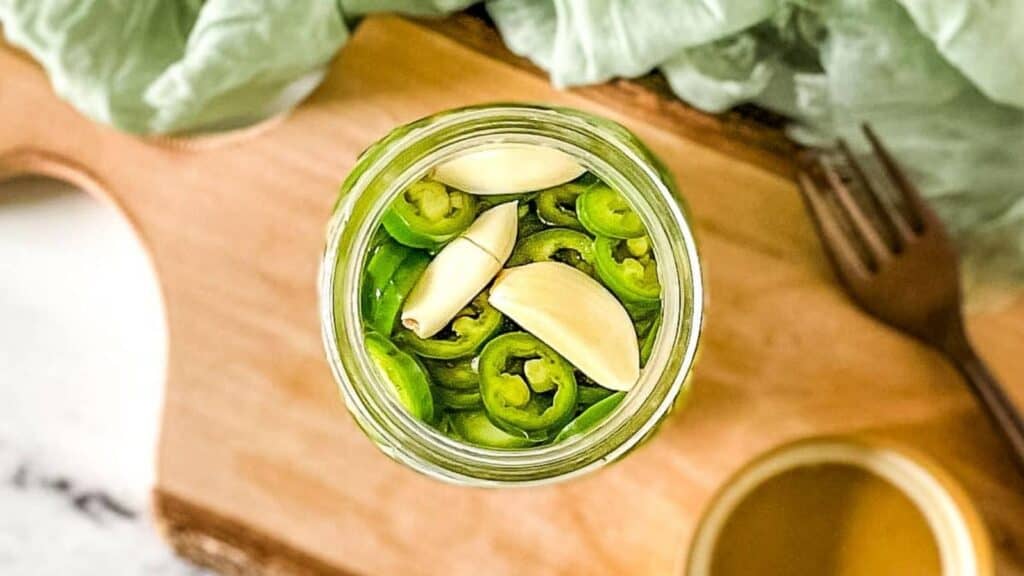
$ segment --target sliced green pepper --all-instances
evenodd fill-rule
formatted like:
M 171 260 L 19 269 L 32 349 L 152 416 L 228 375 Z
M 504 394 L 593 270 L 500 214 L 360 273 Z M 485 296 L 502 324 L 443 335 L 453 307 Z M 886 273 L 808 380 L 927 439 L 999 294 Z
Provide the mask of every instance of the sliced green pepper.
M 475 411 L 471 412 L 457 412 L 450 415 L 451 425 L 458 438 L 484 447 L 501 448 L 521 448 L 531 446 L 531 441 L 525 438 L 511 435 L 494 425 L 483 411 Z
M 442 414 L 438 421 L 436 428 L 440 433 L 451 437 L 452 435 L 451 423 L 449 415 L 446 413 L 442 413 Z
M 379 300 L 388 284 L 403 261 L 413 250 L 387 237 L 372 252 L 366 267 L 362 292 L 362 309 L 365 316 L 370 315 L 373 302 Z
M 593 240 L 584 233 L 564 228 L 551 228 L 528 236 L 517 245 L 507 263 L 509 267 L 518 266 L 532 262 L 547 261 L 556 261 L 568 264 L 590 275 L 594 274 L 594 263 Z
M 478 389 L 479 383 L 479 376 L 472 366 L 472 361 L 468 359 L 456 360 L 445 360 L 425 359 L 424 363 L 433 381 L 436 385 L 455 390 Z
M 591 406 L 570 422 L 558 433 L 553 442 L 557 443 L 585 433 L 594 428 L 616 408 L 625 397 L 625 392 L 617 392 Z
M 660 299 L 660 289 L 655 258 L 646 237 L 625 240 L 603 237 L 597 237 L 594 243 L 594 261 L 597 272 L 604 284 L 626 304 L 638 308 L 656 307 Z
M 642 237 L 645 233 L 645 228 L 639 217 L 626 200 L 620 193 L 604 184 L 600 184 L 591 187 L 577 199 L 576 208 L 579 221 L 588 231 L 595 235 L 624 239 Z
M 524 238 L 537 233 L 546 229 L 547 227 L 535 214 L 531 213 L 519 221 L 519 234 Z
M 532 204 L 526 203 L 521 203 L 518 224 L 518 238 L 523 239 L 531 235 L 546 229 L 547 225 L 539 219 Z
M 378 227 L 375 231 L 370 240 L 368 249 L 368 253 L 372 255 L 380 246 L 391 239 L 391 236 L 382 227 Z
M 411 251 L 400 264 L 385 287 L 379 292 L 379 296 L 371 299 L 370 312 L 368 321 L 371 327 L 381 334 L 390 335 L 393 331 L 403 303 L 430 262 L 429 256 L 420 251 Z
M 584 229 L 577 216 L 576 209 L 577 198 L 587 189 L 588 185 L 575 181 L 541 191 L 536 198 L 537 213 L 541 221 L 549 225 L 580 230 Z
M 435 401 L 441 405 L 452 410 L 473 410 L 482 408 L 482 402 L 479 390 L 458 390 L 435 386 L 433 389 Z
M 476 197 L 481 211 L 491 207 L 513 201 L 518 201 L 519 205 L 519 217 L 522 218 L 528 210 L 528 203 L 535 198 L 536 193 L 529 193 L 525 194 L 517 193 L 512 193 L 508 194 L 500 194 L 484 195 Z
M 485 409 L 491 420 L 499 427 L 514 435 L 520 435 L 532 439 L 547 438 L 573 417 L 577 401 L 577 387 L 573 367 L 552 349 L 535 337 L 525 332 L 513 332 L 501 335 L 490 341 L 481 352 L 479 360 L 480 388 Z
M 578 403 L 582 406 L 590 406 L 612 395 L 615 391 L 595 385 L 588 385 L 578 384 Z
M 633 322 L 638 334 L 646 333 L 646 328 L 653 322 L 656 315 L 660 309 L 660 305 L 652 305 L 648 303 L 636 304 L 628 302 L 622 302 L 628 314 Z
M 634 307 L 629 305 L 625 305 L 627 312 L 632 320 L 635 331 L 639 340 L 643 338 L 649 331 L 658 319 L 660 312 L 660 305 L 655 307 Z
M 399 342 L 420 356 L 439 359 L 449 359 L 460 358 L 474 354 L 498 331 L 502 324 L 503 315 L 489 304 L 486 293 L 481 293 L 471 303 L 461 310 L 449 324 L 436 335 L 428 339 L 422 339 L 409 330 L 403 330 L 395 337 Z
M 394 200 L 382 219 L 382 225 L 393 238 L 404 245 L 417 248 L 435 249 L 454 238 L 468 227 L 475 219 L 477 208 L 476 197 L 461 191 L 449 188 L 439 182 L 424 180 L 412 184 Z
M 433 421 L 435 409 L 428 377 L 422 367 L 413 357 L 397 348 L 388 338 L 372 331 L 365 334 L 365 346 L 372 361 L 392 385 L 391 390 L 401 405 L 413 416 L 425 422 Z
M 364 269 L 360 291 L 360 309 L 364 319 L 368 319 L 371 312 L 371 307 L 375 298 L 374 283 L 367 278 L 369 271 Z M 343 305 L 343 293 L 336 287 L 340 284 L 345 268 L 342 264 L 345 259 L 338 253 L 336 260 L 334 279 L 334 305 L 336 311 L 340 311 Z M 373 260 L 384 244 L 393 242 L 385 230 L 379 227 L 371 238 L 368 251 L 369 261 Z M 340 334 L 342 330 L 340 312 L 335 317 L 335 331 Z M 389 280 L 394 270 L 386 274 Z
M 645 365 L 647 362 L 652 352 L 654 343 L 661 324 L 661 315 L 658 315 L 652 323 L 647 329 L 640 346 L 640 357 L 641 365 Z
M 467 440 L 463 437 L 458 432 L 455 428 L 449 413 L 446 413 L 445 416 L 447 420 L 447 425 L 446 429 L 442 431 L 445 435 L 454 440 L 463 443 L 467 443 Z

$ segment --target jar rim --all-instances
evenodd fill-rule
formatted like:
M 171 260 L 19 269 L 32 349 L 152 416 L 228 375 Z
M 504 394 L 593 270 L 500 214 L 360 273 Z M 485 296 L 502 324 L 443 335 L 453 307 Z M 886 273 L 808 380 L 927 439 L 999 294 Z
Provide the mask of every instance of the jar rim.
M 618 458 L 648 436 L 672 407 L 693 367 L 703 318 L 703 282 L 693 234 L 668 173 L 655 158 L 631 133 L 616 123 L 576 110 L 524 104 L 493 104 L 442 112 L 397 128 L 362 154 L 345 183 L 328 227 L 327 243 L 321 265 L 319 288 L 322 335 L 329 362 L 348 408 L 360 426 L 389 456 L 425 474 L 450 482 L 479 485 L 530 485 L 573 477 Z M 363 346 L 358 293 L 370 240 L 393 197 L 438 162 L 482 145 L 518 142 L 547 145 L 571 154 L 629 199 L 651 233 L 663 289 L 662 326 L 640 381 L 613 413 L 588 433 L 558 444 L 512 450 L 486 448 L 455 441 L 409 415 L 387 391 L 388 384 L 373 366 Z M 339 254 L 361 255 L 343 260 Z

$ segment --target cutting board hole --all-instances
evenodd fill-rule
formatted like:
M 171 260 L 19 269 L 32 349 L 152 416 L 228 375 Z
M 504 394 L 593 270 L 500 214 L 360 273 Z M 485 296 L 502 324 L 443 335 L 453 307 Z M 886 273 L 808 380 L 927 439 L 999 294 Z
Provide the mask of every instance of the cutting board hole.
M 153 483 L 166 371 L 167 332 L 162 298 L 148 254 L 131 225 L 113 205 L 81 191 L 80 186 L 49 178 L 20 177 L 0 183 L 0 319 L 0 491 L 0 509 L 7 511 L 0 530 L 17 537 L 17 552 L 3 563 L 5 573 L 36 573 L 40 566 L 51 567 L 45 574 L 70 573 L 83 562 L 103 573 L 179 572 L 170 568 L 180 563 L 153 530 L 147 503 Z M 53 557 L 54 539 L 81 551 L 85 556 Z

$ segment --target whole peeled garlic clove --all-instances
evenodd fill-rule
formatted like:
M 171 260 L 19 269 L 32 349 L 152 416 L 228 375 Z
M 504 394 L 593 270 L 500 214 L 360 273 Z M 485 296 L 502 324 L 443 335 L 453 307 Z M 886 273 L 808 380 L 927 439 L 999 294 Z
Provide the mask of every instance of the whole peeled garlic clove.
M 571 156 L 551 147 L 528 144 L 500 144 L 479 148 L 436 166 L 431 174 L 432 178 L 454 188 L 479 195 L 510 194 L 528 192 L 552 187 L 571 181 L 583 174 L 586 169 Z
M 558 352 L 587 376 L 603 387 L 623 391 L 631 389 L 639 378 L 640 371 L 638 342 L 630 317 L 621 303 L 603 286 L 586 274 L 568 265 L 556 262 L 538 262 L 508 269 L 495 280 L 489 295 L 490 304 Z
M 509 257 L 516 240 L 518 220 L 517 202 L 513 201 L 496 206 L 482 213 L 465 232 L 445 246 L 433 259 L 421 276 L 407 298 L 401 314 L 401 324 L 421 338 L 430 338 L 447 325 L 496 275 Z
M 514 201 L 501 204 L 484 212 L 463 232 L 461 236 L 483 249 L 502 265 L 508 260 L 516 244 L 518 227 L 518 201 Z

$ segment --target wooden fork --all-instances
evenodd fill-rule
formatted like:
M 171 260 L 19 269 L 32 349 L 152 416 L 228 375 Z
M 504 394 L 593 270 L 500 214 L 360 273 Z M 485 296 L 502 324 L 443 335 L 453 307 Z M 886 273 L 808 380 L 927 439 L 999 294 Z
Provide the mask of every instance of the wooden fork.
M 1005 392 L 975 352 L 966 333 L 961 312 L 961 294 L 957 254 L 940 221 L 867 125 L 862 128 L 898 199 L 879 186 L 874 186 L 845 143 L 840 141 L 837 154 L 830 157 L 817 152 L 797 175 L 801 193 L 824 246 L 844 287 L 861 308 L 883 322 L 915 337 L 944 354 L 960 371 L 970 388 L 1010 447 L 1020 471 L 1024 474 L 1024 420 Z M 824 191 L 818 184 L 824 179 Z M 857 196 L 867 201 L 859 204 Z

